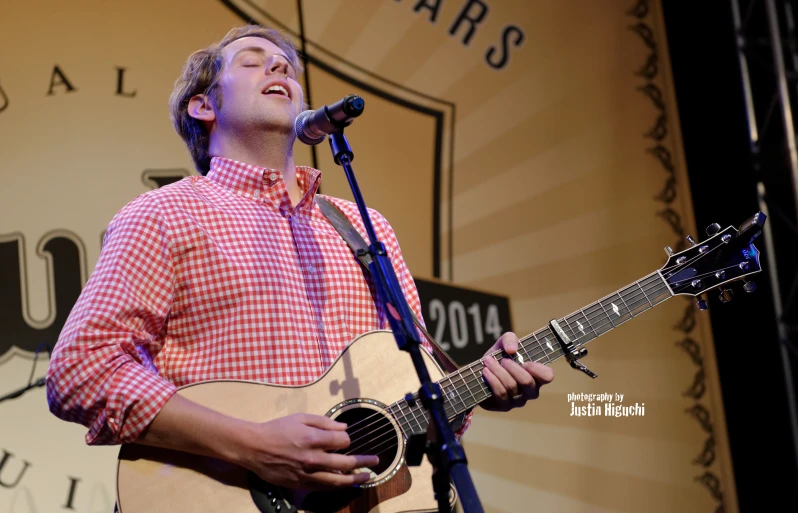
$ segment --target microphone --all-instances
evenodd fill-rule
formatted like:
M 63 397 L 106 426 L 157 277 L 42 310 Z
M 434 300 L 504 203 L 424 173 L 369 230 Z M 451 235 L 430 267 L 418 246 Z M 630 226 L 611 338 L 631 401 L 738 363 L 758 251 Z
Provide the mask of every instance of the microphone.
M 364 100 L 359 96 L 351 94 L 333 104 L 323 106 L 316 110 L 307 110 L 299 114 L 295 122 L 295 133 L 298 139 L 308 145 L 315 145 L 321 143 L 327 135 L 339 129 L 350 125 L 355 118 L 362 114 L 365 104 Z

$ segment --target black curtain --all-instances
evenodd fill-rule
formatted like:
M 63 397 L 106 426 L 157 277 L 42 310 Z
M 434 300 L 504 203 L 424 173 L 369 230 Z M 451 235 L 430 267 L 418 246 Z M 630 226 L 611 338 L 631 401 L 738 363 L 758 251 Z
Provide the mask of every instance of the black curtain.
M 752 152 L 749 142 L 741 69 L 738 59 L 731 4 L 727 2 L 664 1 L 663 6 L 676 95 L 694 209 L 700 233 L 692 235 L 698 240 L 705 238 L 704 228 L 712 223 L 738 226 L 759 209 L 756 188 L 757 179 L 764 176 L 778 203 L 787 213 L 794 212 L 789 202 L 792 195 L 779 108 L 774 109 L 775 123 L 765 137 L 761 159 Z M 763 255 L 762 262 L 765 269 L 756 279 L 758 291 L 747 295 L 740 286 L 734 287 L 735 298 L 725 305 L 719 301 L 717 290 L 708 294 L 709 310 L 698 314 L 710 316 L 713 330 L 740 511 L 767 511 L 771 504 L 794 504 L 793 494 L 798 484 L 798 466 L 793 445 L 782 357 L 779 347 L 767 262 Z M 777 255 L 782 283 L 788 288 L 795 274 L 797 240 L 784 221 L 772 213 L 769 219 L 778 239 Z M 766 58 L 749 69 L 757 91 L 755 101 L 764 114 L 772 101 L 773 68 Z M 758 15 L 754 20 L 765 35 L 764 15 Z M 756 246 L 764 253 L 764 241 L 761 236 Z M 764 1 L 753 7 L 764 14 Z

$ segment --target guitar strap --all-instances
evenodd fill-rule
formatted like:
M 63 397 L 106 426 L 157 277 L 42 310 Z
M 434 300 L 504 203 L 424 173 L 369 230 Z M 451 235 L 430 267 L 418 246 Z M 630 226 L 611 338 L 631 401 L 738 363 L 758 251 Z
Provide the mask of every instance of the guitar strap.
M 365 241 L 357 231 L 346 216 L 336 207 L 331 203 L 317 194 L 316 201 L 321 211 L 349 246 L 357 257 L 366 273 L 370 273 L 369 266 L 372 260 L 368 252 L 368 246 Z M 455 370 L 460 368 L 446 353 L 427 331 L 411 310 L 410 312 L 413 319 L 414 323 L 433 347 L 437 356 L 451 366 L 450 369 Z

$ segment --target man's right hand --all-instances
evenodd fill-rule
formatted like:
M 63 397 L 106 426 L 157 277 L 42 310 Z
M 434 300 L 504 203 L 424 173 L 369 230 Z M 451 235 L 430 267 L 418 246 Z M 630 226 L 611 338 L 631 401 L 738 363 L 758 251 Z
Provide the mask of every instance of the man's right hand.
M 262 479 L 274 485 L 312 490 L 351 486 L 368 481 L 369 473 L 352 474 L 353 470 L 376 465 L 379 459 L 375 456 L 339 454 L 327 451 L 341 450 L 345 453 L 351 443 L 345 425 L 324 416 L 304 414 L 294 414 L 263 423 L 255 423 L 227 416 L 196 403 L 176 393 L 169 400 L 141 436 L 137 439 L 138 443 L 214 457 L 234 463 L 254 472 Z
M 379 461 L 377 456 L 367 455 L 349 455 L 327 452 L 349 448 L 350 443 L 345 424 L 333 420 L 327 417 L 307 414 L 295 414 L 252 426 L 249 446 L 240 457 L 239 464 L 254 472 L 262 479 L 274 485 L 307 489 L 328 489 L 365 483 L 369 477 L 368 473 L 350 473 L 357 469 L 375 466 Z

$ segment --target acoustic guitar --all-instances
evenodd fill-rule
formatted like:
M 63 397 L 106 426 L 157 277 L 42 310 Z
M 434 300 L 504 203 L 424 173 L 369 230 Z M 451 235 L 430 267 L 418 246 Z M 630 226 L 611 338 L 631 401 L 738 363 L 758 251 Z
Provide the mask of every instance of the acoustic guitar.
M 379 454 L 381 463 L 370 469 L 372 479 L 359 487 L 329 492 L 287 489 L 265 482 L 249 471 L 225 461 L 135 444 L 122 445 L 119 455 L 117 480 L 119 513 L 330 513 L 334 512 L 363 513 L 434 512 L 438 510 L 432 484 L 433 468 L 426 457 L 417 465 L 407 465 L 407 445 L 412 435 L 426 434 L 428 422 L 426 411 L 417 399 L 418 378 L 409 356 L 398 348 L 391 331 L 373 331 L 356 338 L 322 377 L 305 386 L 281 386 L 248 381 L 220 380 L 201 382 L 179 388 L 178 393 L 193 401 L 226 414 L 254 422 L 262 422 L 299 412 L 325 415 L 348 424 L 350 447 L 342 452 L 349 454 Z M 586 355 L 585 344 L 677 295 L 697 296 L 719 287 L 723 303 L 731 299 L 730 282 L 743 280 L 749 293 L 756 286 L 745 277 L 761 271 L 759 253 L 753 244 L 765 221 L 765 214 L 757 213 L 737 229 L 713 224 L 707 230 L 710 237 L 702 243 L 696 243 L 676 254 L 667 247 L 668 261 L 662 268 L 520 339 L 519 351 L 513 356 L 499 351 L 445 375 L 435 360 L 422 350 L 431 378 L 440 385 L 448 418 L 452 421 L 493 394 L 481 376 L 484 358 L 514 358 L 517 362 L 534 361 L 549 365 L 564 356 L 572 367 L 595 377 L 578 359 Z M 455 507 L 457 491 L 450 485 L 450 504 Z M 699 300 L 699 308 L 707 308 L 704 300 Z

